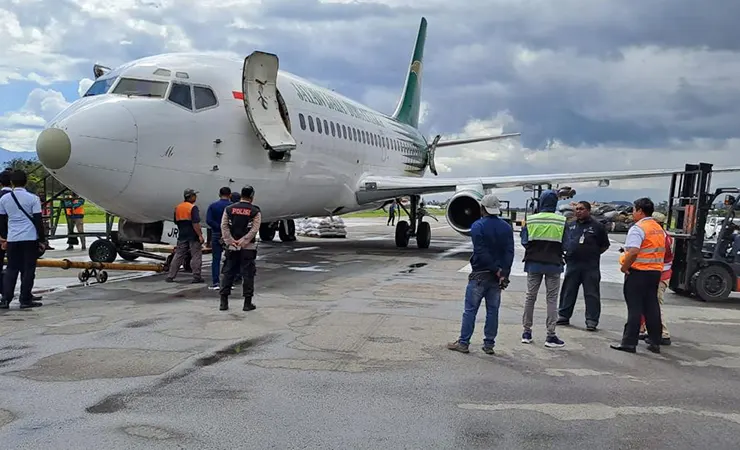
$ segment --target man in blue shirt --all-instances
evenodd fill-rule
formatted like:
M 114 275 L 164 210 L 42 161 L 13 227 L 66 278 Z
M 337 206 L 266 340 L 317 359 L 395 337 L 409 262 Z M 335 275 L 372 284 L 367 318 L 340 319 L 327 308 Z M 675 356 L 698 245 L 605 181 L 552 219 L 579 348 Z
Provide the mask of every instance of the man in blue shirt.
M 13 297 L 18 276 L 21 275 L 21 289 L 19 299 L 21 309 L 43 306 L 41 302 L 33 301 L 32 290 L 35 277 L 36 263 L 39 254 L 39 250 L 44 248 L 44 234 L 43 230 L 41 205 L 39 197 L 26 191 L 27 177 L 25 172 L 16 169 L 11 175 L 12 190 L 0 198 L 0 236 L 7 236 L 0 239 L 0 246 L 7 251 L 8 265 L 4 275 L 2 301 L 0 301 L 0 309 L 8 309 Z
M 498 315 L 501 298 L 501 290 L 506 286 L 515 254 L 513 232 L 512 226 L 500 218 L 500 201 L 494 194 L 487 194 L 480 202 L 482 217 L 472 224 L 470 233 L 473 246 L 473 253 L 470 259 L 471 271 L 465 297 L 465 303 L 459 340 L 448 344 L 448 349 L 465 353 L 469 353 L 469 343 L 473 333 L 477 312 L 484 297 L 486 302 L 486 319 L 484 329 L 484 340 L 483 351 L 488 354 L 494 354 L 494 347 L 498 329 Z
M 222 187 L 219 191 L 219 199 L 208 206 L 206 220 L 212 234 L 211 249 L 212 247 L 212 284 L 208 289 L 217 290 L 220 288 L 219 278 L 221 258 L 223 249 L 221 243 L 221 222 L 224 210 L 230 203 L 231 191 L 230 187 Z

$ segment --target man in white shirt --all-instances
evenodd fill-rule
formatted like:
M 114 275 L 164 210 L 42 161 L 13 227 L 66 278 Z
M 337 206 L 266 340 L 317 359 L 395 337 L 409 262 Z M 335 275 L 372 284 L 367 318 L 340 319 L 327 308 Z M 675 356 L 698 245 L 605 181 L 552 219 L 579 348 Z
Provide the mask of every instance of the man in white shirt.
M 2 298 L 0 302 L 0 309 L 8 309 L 13 297 L 18 276 L 21 275 L 21 289 L 19 299 L 21 309 L 40 307 L 43 303 L 33 301 L 32 290 L 35 278 L 36 262 L 39 254 L 39 250 L 44 248 L 44 238 L 40 198 L 26 190 L 27 176 L 24 171 L 16 170 L 11 175 L 12 190 L 0 198 L 0 246 L 7 251 L 8 265 L 4 275 Z
M 0 173 L 0 186 L 3 186 L 0 190 L 0 198 L 12 190 L 11 185 L 10 179 L 11 169 L 6 169 Z M 0 248 L 0 294 L 2 294 L 2 290 L 4 274 L 4 262 L 6 253 L 4 248 Z M 1 235 L 0 239 L 6 239 L 8 235 Z

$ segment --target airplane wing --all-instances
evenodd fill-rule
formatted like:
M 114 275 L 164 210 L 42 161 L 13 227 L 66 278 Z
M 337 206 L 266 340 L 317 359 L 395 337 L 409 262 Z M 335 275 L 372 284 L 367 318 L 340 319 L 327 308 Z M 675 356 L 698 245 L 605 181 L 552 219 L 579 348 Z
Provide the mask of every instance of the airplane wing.
M 630 171 L 547 174 L 506 176 L 484 177 L 448 178 L 429 178 L 394 176 L 366 176 L 361 180 L 357 190 L 357 199 L 361 204 L 374 202 L 390 198 L 411 195 L 420 195 L 455 191 L 458 186 L 476 186 L 481 185 L 484 189 L 509 188 L 522 186 L 570 183 L 577 183 L 595 181 L 608 185 L 610 180 L 618 180 L 667 177 L 679 172 L 684 172 L 686 169 L 647 169 Z M 740 166 L 711 169 L 713 173 L 732 172 L 740 172 Z
M 444 147 L 461 145 L 480 142 L 497 140 L 521 135 L 521 133 L 509 133 L 505 134 L 492 136 L 479 137 L 462 139 L 451 140 L 445 141 L 440 141 L 436 144 L 436 148 Z

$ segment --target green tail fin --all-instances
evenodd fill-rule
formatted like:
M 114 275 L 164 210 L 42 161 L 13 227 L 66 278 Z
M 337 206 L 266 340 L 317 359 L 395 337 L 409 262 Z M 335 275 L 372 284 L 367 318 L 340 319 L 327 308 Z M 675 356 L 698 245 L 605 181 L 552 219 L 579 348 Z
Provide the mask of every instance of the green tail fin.
M 423 57 L 426 36 L 427 20 L 422 17 L 409 69 L 405 83 L 403 94 L 399 102 L 393 115 L 394 119 L 417 128 L 419 123 L 421 96 L 421 88 Z

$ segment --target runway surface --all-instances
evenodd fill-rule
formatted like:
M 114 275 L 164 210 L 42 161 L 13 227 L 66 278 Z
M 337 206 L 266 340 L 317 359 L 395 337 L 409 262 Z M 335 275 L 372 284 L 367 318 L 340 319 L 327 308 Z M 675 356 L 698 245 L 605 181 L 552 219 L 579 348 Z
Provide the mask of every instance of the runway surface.
M 348 220 L 348 239 L 301 239 L 297 242 L 261 244 L 258 265 L 256 311 L 243 313 L 237 287 L 228 312 L 218 312 L 218 293 L 190 283 L 190 274 L 180 274 L 175 284 L 164 283 L 164 275 L 133 274 L 139 278 L 114 280 L 132 274 L 114 273 L 105 285 L 75 286 L 76 271 L 41 269 L 39 280 L 57 291 L 44 293 L 43 308 L 21 311 L 16 304 L 0 314 L 0 441 L 6 449 L 99 449 L 366 448 L 605 449 L 690 448 L 735 449 L 740 435 L 740 302 L 736 297 L 718 305 L 667 294 L 665 311 L 674 343 L 658 355 L 647 352 L 642 344 L 635 355 L 610 350 L 608 344 L 619 340 L 626 313 L 614 256 L 620 235 L 602 260 L 602 315 L 598 332 L 585 332 L 582 299 L 569 326 L 557 328 L 565 348 L 545 349 L 544 286 L 536 307 L 533 345 L 520 344 L 525 281 L 520 275 L 522 249 L 517 245 L 515 276 L 503 296 L 495 356 L 480 351 L 485 310 L 482 306 L 469 355 L 448 351 L 444 344 L 458 338 L 470 241 L 434 220 L 431 249 L 395 248 L 392 228 L 375 219 Z M 78 250 L 49 252 L 49 256 L 85 256 Z

